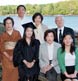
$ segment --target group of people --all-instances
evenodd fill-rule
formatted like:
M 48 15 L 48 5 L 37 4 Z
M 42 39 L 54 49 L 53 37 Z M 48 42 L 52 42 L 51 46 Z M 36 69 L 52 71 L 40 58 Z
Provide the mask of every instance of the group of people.
M 67 27 L 64 26 L 64 20 L 62 15 L 59 15 L 55 17 L 55 22 L 57 26 L 57 28 L 52 29 L 48 29 L 48 27 L 42 23 L 43 19 L 43 17 L 41 13 L 35 13 L 32 17 L 32 21 L 34 22 L 30 22 L 30 20 L 27 20 L 25 16 L 26 9 L 24 5 L 19 5 L 17 8 L 17 12 L 18 16 L 14 19 L 12 17 L 8 17 L 4 19 L 3 23 L 5 28 L 5 32 L 3 32 L 0 36 L 0 50 L 2 66 L 2 81 L 39 81 L 38 77 L 39 75 L 46 78 L 49 81 L 57 81 L 57 76 L 59 73 L 62 80 L 63 81 L 78 81 L 78 49 L 75 45 L 75 37 L 74 32 L 71 28 Z

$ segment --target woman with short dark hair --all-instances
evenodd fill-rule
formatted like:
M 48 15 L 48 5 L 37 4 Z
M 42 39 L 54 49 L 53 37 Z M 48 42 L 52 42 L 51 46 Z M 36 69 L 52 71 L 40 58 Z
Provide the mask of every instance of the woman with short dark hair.
M 35 39 L 34 34 L 34 30 L 33 29 L 35 28 L 33 24 L 34 23 L 28 23 L 23 25 L 24 27 L 24 35 L 22 39 L 18 41 L 15 47 L 14 51 L 14 55 L 13 59 L 14 63 L 15 64 L 13 65 L 18 67 L 19 75 L 19 81 L 37 81 L 38 80 L 39 68 L 39 62 L 38 58 L 39 48 L 40 42 L 39 41 Z
M 3 24 L 4 22 L 5 32 L 2 33 L 0 37 L 0 50 L 2 58 L 1 57 L 2 67 L 2 81 L 18 81 L 18 68 L 15 68 L 13 65 L 13 51 L 15 47 L 16 43 L 21 37 L 19 32 L 13 29 L 14 23 L 13 19 L 11 17 L 7 17 L 6 19 L 5 17 Z
M 60 73 L 60 70 L 58 65 L 57 56 L 57 51 L 58 49 L 61 45 L 55 42 L 54 41 L 54 31 L 52 30 L 46 30 L 44 34 L 44 37 L 45 43 L 41 44 L 40 46 L 39 55 L 39 59 L 40 71 L 40 75 L 46 78 L 47 78 L 48 81 L 57 81 L 57 73 Z
M 73 36 L 69 33 L 68 33 L 64 35 L 63 38 L 62 47 L 58 49 L 58 53 L 57 51 L 58 55 L 58 62 L 60 67 L 61 73 L 61 77 L 62 81 L 78 81 L 78 48 L 75 47 L 74 42 Z
M 34 31 L 36 39 L 37 39 L 41 42 L 39 43 L 44 43 L 44 33 L 48 28 L 46 25 L 42 24 L 43 19 L 43 15 L 40 13 L 36 12 L 33 16 L 32 19 L 34 23 L 35 27 L 36 25 L 36 29 L 34 29 Z
M 3 22 L 4 26 L 6 26 L 6 22 L 7 20 L 11 20 L 12 24 L 13 27 L 14 25 L 14 20 L 10 17 L 8 17 L 4 19 Z

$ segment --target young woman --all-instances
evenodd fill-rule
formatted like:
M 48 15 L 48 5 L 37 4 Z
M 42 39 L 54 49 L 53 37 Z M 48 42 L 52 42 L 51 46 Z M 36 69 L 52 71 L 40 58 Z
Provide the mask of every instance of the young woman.
M 39 46 L 40 45 L 39 41 L 35 39 L 34 35 L 34 31 L 33 30 L 34 26 L 33 23 L 28 23 L 22 26 L 24 26 L 24 34 L 23 39 L 19 40 L 16 45 L 14 51 L 14 58 L 13 56 L 14 65 L 18 67 L 19 73 L 19 81 L 37 81 L 39 72 L 39 62 L 38 58 Z
M 75 47 L 73 37 L 70 33 L 66 34 L 65 34 L 63 38 L 63 40 L 62 47 L 58 49 L 58 53 L 57 51 L 58 55 L 58 61 L 61 71 L 61 75 L 62 81 L 78 81 L 78 73 L 77 75 L 78 71 L 78 49 Z
M 36 30 L 35 28 L 34 31 L 36 39 L 37 39 L 41 42 L 39 43 L 44 43 L 44 32 L 49 28 L 47 26 L 42 24 L 43 18 L 42 14 L 40 13 L 35 13 L 32 18 L 33 21 L 35 26 L 36 26 Z
M 1 36 L 0 37 L 1 37 L 0 40 L 0 48 L 2 59 L 1 57 L 2 65 L 2 81 L 18 81 L 18 68 L 15 68 L 13 65 L 13 59 L 12 61 L 13 55 L 13 51 L 17 41 L 21 38 L 21 37 L 18 31 L 17 31 L 13 29 L 14 23 L 13 19 L 10 17 L 8 17 L 4 19 L 5 32 L 3 32 Z

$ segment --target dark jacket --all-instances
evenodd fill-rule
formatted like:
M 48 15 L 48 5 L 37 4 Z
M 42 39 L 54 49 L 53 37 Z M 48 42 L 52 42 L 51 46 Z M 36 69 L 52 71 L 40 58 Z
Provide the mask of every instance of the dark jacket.
M 74 42 L 75 44 L 75 35 L 73 29 L 66 27 L 64 27 L 63 36 L 68 33 L 69 33 L 73 36 Z M 58 37 L 57 32 L 57 28 L 53 29 L 55 33 L 55 36 L 54 41 L 57 42 L 58 42 Z
M 28 45 L 24 39 L 22 39 L 18 41 L 15 47 L 13 55 L 13 62 L 15 67 L 18 67 L 19 74 L 20 78 L 26 76 L 33 76 L 34 74 L 38 74 L 39 72 L 39 58 L 38 60 L 39 52 L 39 45 L 40 45 L 39 41 L 35 39 L 31 41 L 30 45 Z M 33 67 L 31 68 L 27 68 L 27 67 L 23 62 L 24 59 L 29 62 L 32 62 L 33 60 L 37 60 L 36 61 Z

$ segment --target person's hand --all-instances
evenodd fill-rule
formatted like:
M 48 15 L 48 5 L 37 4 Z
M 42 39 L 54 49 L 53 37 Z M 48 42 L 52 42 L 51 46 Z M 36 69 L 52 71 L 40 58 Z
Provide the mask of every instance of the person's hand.
M 77 71 L 75 71 L 72 75 L 71 73 L 71 78 L 75 78 L 77 74 Z
M 53 67 L 51 65 L 47 65 L 46 70 L 47 71 L 48 71 Z
M 30 67 L 31 69 L 34 65 L 34 62 L 32 62 L 30 63 L 31 67 Z
M 71 78 L 71 75 L 67 74 L 66 77 Z
M 28 68 L 32 68 L 34 66 L 34 62 L 27 62 L 26 65 Z
M 29 63 L 28 61 L 26 65 L 28 68 L 32 68 L 34 64 L 33 62 Z
M 23 62 L 26 66 L 27 65 L 27 61 L 25 60 L 23 60 Z
M 48 68 L 44 67 L 40 70 L 45 74 L 46 74 L 47 70 L 47 69 Z
M 43 66 L 42 71 L 44 74 L 52 68 L 52 66 L 50 65 L 48 65 L 44 67 Z
M 9 61 L 13 61 L 13 56 L 8 56 L 10 55 L 6 52 L 3 52 L 3 53 Z
M 71 74 L 70 76 L 67 72 L 64 72 L 65 76 L 69 78 L 71 78 Z
M 70 74 L 71 78 L 75 78 L 76 76 L 76 74 L 71 74 L 71 76 Z
M 23 62 L 26 66 L 28 68 L 32 68 L 34 64 L 34 62 L 28 62 L 25 60 L 23 60 Z

